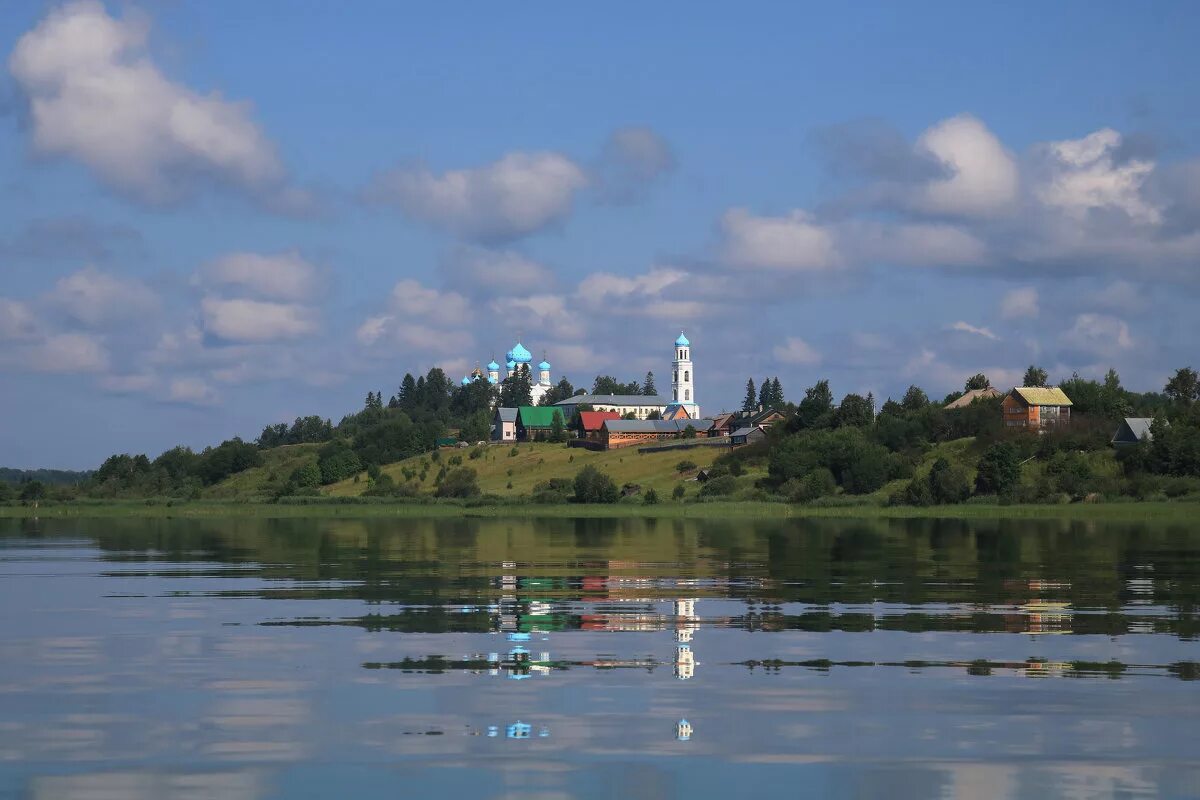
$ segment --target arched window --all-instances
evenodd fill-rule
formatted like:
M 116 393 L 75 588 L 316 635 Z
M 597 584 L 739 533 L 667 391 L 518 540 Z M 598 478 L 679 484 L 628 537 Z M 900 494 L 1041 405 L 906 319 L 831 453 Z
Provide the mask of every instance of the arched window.
M 685 370 L 684 375 L 684 381 L 686 384 L 686 382 L 690 381 L 690 371 Z
M 691 400 L 690 389 L 685 389 L 685 401 L 688 402 Z
M 673 400 L 678 401 L 679 397 L 678 396 L 678 389 L 674 389 L 673 392 Z

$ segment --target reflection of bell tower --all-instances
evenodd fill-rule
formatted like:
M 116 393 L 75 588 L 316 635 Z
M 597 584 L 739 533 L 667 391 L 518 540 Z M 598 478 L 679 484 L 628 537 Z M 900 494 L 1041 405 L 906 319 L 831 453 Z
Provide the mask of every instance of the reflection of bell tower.
M 697 618 L 695 612 L 695 599 L 688 599 L 674 600 L 675 621 L 677 642 L 682 643 L 692 642 L 693 632 L 698 628 Z
M 674 671 L 676 677 L 680 680 L 686 680 L 690 679 L 694 676 L 695 664 L 693 652 L 688 644 L 678 644 Z
M 677 741 L 689 741 L 692 735 L 693 731 L 692 725 L 684 717 L 677 723 L 676 734 Z

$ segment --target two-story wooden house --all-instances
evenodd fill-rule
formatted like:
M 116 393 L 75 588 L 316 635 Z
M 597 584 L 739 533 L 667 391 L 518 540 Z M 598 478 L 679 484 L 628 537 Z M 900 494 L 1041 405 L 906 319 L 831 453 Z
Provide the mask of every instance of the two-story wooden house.
M 1059 387 L 1016 387 L 1002 400 L 1002 412 L 1004 424 L 1009 427 L 1017 427 L 1042 428 L 1069 423 L 1072 402 Z

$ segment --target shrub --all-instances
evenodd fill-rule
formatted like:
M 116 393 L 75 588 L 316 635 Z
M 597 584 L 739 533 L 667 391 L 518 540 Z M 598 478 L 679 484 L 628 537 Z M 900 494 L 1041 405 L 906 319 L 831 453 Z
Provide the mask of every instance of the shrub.
M 962 468 L 951 464 L 945 458 L 938 458 L 932 467 L 928 477 L 929 490 L 933 502 L 937 504 L 954 504 L 963 502 L 970 496 L 970 489 L 966 475 Z
M 448 460 L 448 466 L 458 466 L 462 465 L 463 461 L 461 454 L 456 454 L 451 456 Z
M 519 450 L 517 446 L 513 446 L 508 453 L 508 457 L 515 457 L 519 455 Z
M 999 442 L 990 446 L 979 459 L 975 490 L 978 494 L 992 494 L 1004 496 L 1011 496 L 1020 482 L 1020 466 L 1018 454 L 1015 446 L 1007 442 Z
M 535 503 L 544 504 L 553 504 L 566 503 L 570 501 L 575 491 L 575 485 L 573 480 L 565 478 L 554 478 L 537 484 L 533 488 L 532 498 Z
M 619 495 L 617 487 L 611 478 L 592 465 L 588 465 L 578 472 L 574 480 L 574 496 L 577 503 L 615 503 Z
M 675 466 L 676 472 L 683 473 L 696 469 L 696 463 L 690 460 L 685 459 L 678 462 Z
M 308 462 L 294 470 L 289 479 L 289 483 L 296 487 L 315 487 L 321 484 L 322 478 L 321 472 L 316 463 Z
M 793 502 L 811 502 L 819 498 L 836 494 L 837 484 L 832 472 L 825 468 L 816 468 L 800 479 L 789 482 L 790 489 L 784 493 L 787 498 Z
M 679 500 L 683 499 L 686 493 L 686 488 L 681 482 L 672 489 L 672 499 Z
M 643 503 L 646 505 L 656 505 L 659 501 L 658 494 L 654 488 L 650 488 L 643 494 Z
M 461 467 L 448 472 L 441 481 L 436 492 L 436 496 L 446 498 L 469 498 L 478 496 L 481 492 L 478 484 L 476 471 L 468 467 Z
M 708 497 L 727 496 L 733 493 L 736 489 L 737 484 L 735 478 L 730 475 L 722 475 L 717 477 L 711 478 L 702 486 L 700 493 L 700 497 Z
M 477 460 L 486 453 L 486 447 L 482 446 L 477 446 L 469 452 L 469 458 L 472 460 Z
M 328 485 L 348 478 L 358 473 L 363 467 L 357 454 L 349 448 L 341 447 L 322 453 L 318 461 L 320 480 L 322 484 Z

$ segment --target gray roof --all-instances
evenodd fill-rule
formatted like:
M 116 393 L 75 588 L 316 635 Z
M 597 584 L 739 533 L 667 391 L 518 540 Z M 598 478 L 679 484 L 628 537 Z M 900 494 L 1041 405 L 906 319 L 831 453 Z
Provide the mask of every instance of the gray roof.
M 708 430 L 712 424 L 712 420 L 704 419 L 682 419 L 680 420 L 606 420 L 603 425 L 610 431 L 632 433 L 679 433 L 685 430 L 690 425 L 698 432 Z
M 747 437 L 751 434 L 757 432 L 762 432 L 760 428 L 754 427 L 744 427 L 736 430 L 731 433 L 731 437 Z
M 597 405 L 601 404 L 625 406 L 665 406 L 670 402 L 665 398 L 659 395 L 599 395 L 585 394 L 583 395 L 576 395 L 555 404 L 560 406 L 585 404 Z
M 517 421 L 518 409 L 514 408 L 504 408 L 502 407 L 497 409 L 496 413 L 502 422 L 511 422 L 515 423 Z
M 1123 418 L 1123 424 L 1128 427 L 1134 439 L 1139 440 L 1152 438 L 1150 428 L 1154 418 Z M 1118 431 L 1118 436 L 1120 435 L 1120 431 Z

